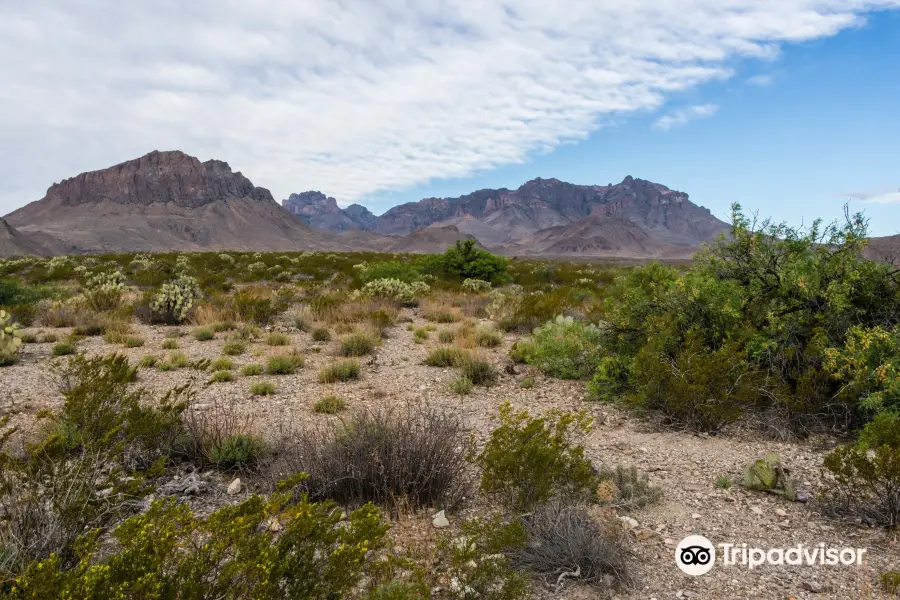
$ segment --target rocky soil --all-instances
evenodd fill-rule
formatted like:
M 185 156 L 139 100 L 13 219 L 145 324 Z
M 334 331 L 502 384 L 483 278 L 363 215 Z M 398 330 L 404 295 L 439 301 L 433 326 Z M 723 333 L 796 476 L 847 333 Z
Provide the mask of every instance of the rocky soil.
M 550 409 L 587 410 L 595 416 L 595 427 L 584 441 L 589 456 L 597 465 L 634 464 L 649 474 L 652 482 L 664 490 L 662 502 L 644 509 L 620 514 L 632 540 L 631 549 L 640 573 L 640 583 L 635 590 L 599 589 L 571 584 L 559 591 L 535 583 L 537 597 L 586 600 L 591 598 L 648 599 L 696 598 L 713 599 L 886 598 L 876 578 L 887 569 L 900 569 L 900 541 L 882 530 L 826 518 L 818 509 L 814 498 L 821 485 L 820 461 L 836 440 L 818 438 L 800 442 L 772 442 L 754 431 L 738 430 L 718 438 L 660 429 L 615 407 L 584 401 L 583 383 L 550 380 L 526 367 L 516 366 L 513 373 L 506 371 L 511 334 L 500 348 L 480 351 L 501 371 L 499 384 L 491 388 L 476 387 L 471 395 L 460 398 L 449 391 L 455 372 L 421 365 L 429 349 L 438 345 L 434 332 L 424 344 L 416 344 L 403 322 L 392 328 L 374 357 L 362 357 L 363 373 L 360 381 L 331 385 L 318 383 L 319 367 L 336 360 L 337 341 L 314 343 L 307 332 L 290 331 L 292 346 L 304 351 L 307 365 L 292 376 L 237 377 L 234 382 L 205 385 L 210 374 L 184 369 L 167 372 L 142 368 L 139 383 L 159 393 L 193 378 L 198 384 L 197 410 L 206 410 L 215 401 L 234 401 L 253 421 L 258 432 L 271 438 L 307 423 L 335 419 L 312 412 L 313 402 L 330 393 L 346 399 L 349 409 L 423 402 L 457 412 L 482 444 L 489 432 L 499 403 L 506 401 L 537 414 Z M 751 570 L 744 566 L 718 566 L 697 579 L 683 574 L 674 563 L 674 547 L 683 537 L 698 532 L 716 543 L 726 542 L 764 548 L 825 545 L 868 549 L 863 566 L 764 566 Z M 59 397 L 50 367 L 52 343 L 24 344 L 20 363 L 0 370 L 0 415 L 9 414 L 13 423 L 30 428 L 39 409 L 58 405 Z M 813 498 L 809 503 L 792 503 L 777 496 L 745 490 L 738 485 L 744 465 L 775 451 Z M 210 473 L 182 473 L 158 491 L 193 498 L 209 507 L 238 500 L 264 485 L 250 477 L 235 485 L 234 478 Z M 170 352 L 160 348 L 170 328 L 137 326 L 135 333 L 146 340 L 144 347 L 128 349 L 106 344 L 99 337 L 80 341 L 79 348 L 89 353 L 124 352 L 135 363 L 149 353 L 162 358 Z M 398 547 L 429 546 L 434 540 L 433 511 L 403 516 L 393 529 Z M 192 359 L 220 357 L 225 335 L 219 334 L 215 340 L 201 343 L 189 335 L 179 338 L 180 349 Z M 247 353 L 233 358 L 236 369 L 247 363 L 264 363 L 265 357 L 285 350 L 268 347 L 261 340 L 248 345 Z M 251 397 L 250 383 L 261 378 L 277 383 L 275 396 Z M 724 474 L 736 482 L 732 489 L 718 489 L 714 480 Z M 445 513 L 451 529 L 466 514 Z M 420 327 L 426 324 L 410 310 L 404 316 Z M 526 377 L 534 378 L 534 387 L 524 390 L 518 383 Z

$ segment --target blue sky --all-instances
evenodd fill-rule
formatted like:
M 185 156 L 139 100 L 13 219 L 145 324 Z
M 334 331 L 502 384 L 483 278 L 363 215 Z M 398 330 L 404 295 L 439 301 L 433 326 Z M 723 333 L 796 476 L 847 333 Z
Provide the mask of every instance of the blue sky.
M 85 171 L 102 169 L 156 150 L 181 150 L 202 160 L 222 159 L 280 199 L 304 190 L 322 190 L 344 205 L 360 201 L 378 214 L 395 204 L 428 196 L 455 196 L 486 187 L 515 187 L 539 175 L 585 184 L 617 182 L 630 174 L 683 191 L 724 218 L 731 202 L 790 223 L 841 216 L 842 194 L 854 194 L 853 210 L 866 209 L 876 235 L 900 231 L 900 155 L 897 151 L 900 113 L 900 0 L 415 0 L 207 0 L 148 2 L 46 0 L 0 6 L 0 215 L 41 197 L 51 184 Z
M 772 60 L 742 60 L 731 63 L 736 75 L 727 80 L 712 82 L 672 96 L 658 109 L 616 118 L 615 123 L 592 134 L 587 140 L 562 146 L 547 154 L 536 154 L 524 163 L 500 168 L 472 177 L 450 179 L 365 198 L 361 201 L 377 213 L 395 204 L 433 196 L 455 196 L 484 188 L 514 188 L 533 177 L 556 178 L 578 184 L 618 183 L 628 174 L 689 193 L 692 200 L 711 209 L 715 215 L 727 221 L 730 202 L 739 202 L 749 212 L 795 224 L 810 224 L 814 218 L 840 219 L 849 193 L 857 197 L 848 202 L 852 211 L 863 211 L 869 218 L 872 235 L 900 234 L 900 197 L 892 203 L 863 202 L 859 195 L 881 196 L 900 191 L 900 11 L 887 11 L 870 15 L 864 25 L 844 30 L 833 37 L 783 46 L 780 54 Z M 688 106 L 718 105 L 716 113 L 664 131 L 654 127 L 660 116 Z

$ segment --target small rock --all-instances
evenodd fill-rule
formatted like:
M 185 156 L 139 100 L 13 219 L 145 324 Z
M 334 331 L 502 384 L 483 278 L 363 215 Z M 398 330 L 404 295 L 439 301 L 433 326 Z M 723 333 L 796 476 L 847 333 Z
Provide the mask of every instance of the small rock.
M 450 525 L 449 521 L 445 515 L 445 511 L 441 510 L 433 516 L 432 523 L 434 527 L 439 529 L 448 527 Z
M 701 518 L 701 515 L 698 513 L 693 513 L 691 518 L 696 520 Z
M 619 518 L 628 529 L 633 529 L 639 526 L 638 521 L 633 518 L 629 516 L 621 516 Z
M 786 511 L 780 508 L 779 508 L 774 511 L 777 516 L 782 517 L 786 517 L 787 515 Z
M 750 506 L 750 511 L 757 515 L 761 515 L 763 511 L 760 507 L 756 506 Z
M 689 598 L 694 598 L 698 596 L 699 595 L 695 592 L 691 591 L 685 591 L 684 593 L 684 597 Z
M 234 495 L 238 494 L 242 491 L 243 487 L 242 483 L 240 478 L 236 478 L 228 485 L 227 491 L 228 495 Z
M 808 582 L 803 582 L 802 587 L 803 589 L 812 593 L 826 593 L 831 591 L 831 586 L 818 583 L 819 582 L 806 581 Z

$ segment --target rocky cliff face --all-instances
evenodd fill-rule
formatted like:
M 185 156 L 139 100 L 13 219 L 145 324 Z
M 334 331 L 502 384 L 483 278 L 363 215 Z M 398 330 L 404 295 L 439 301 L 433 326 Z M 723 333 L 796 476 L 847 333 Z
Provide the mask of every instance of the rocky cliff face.
M 144 205 L 171 203 L 181 207 L 198 208 L 217 201 L 233 198 L 244 198 L 259 202 L 275 202 L 268 189 L 255 186 L 239 172 L 232 172 L 228 164 L 222 161 L 212 160 L 201 162 L 196 158 L 179 151 L 154 151 L 142 157 L 102 170 L 84 173 L 51 186 L 47 192 L 46 199 L 57 200 L 61 206 L 71 207 L 104 200 L 121 204 Z
M 376 219 L 368 210 L 359 205 L 354 205 L 345 210 L 339 208 L 335 199 L 317 191 L 307 191 L 307 192 L 291 194 L 288 199 L 282 201 L 282 206 L 287 210 L 301 219 L 310 226 L 317 228 L 340 232 L 354 229 L 369 230 L 364 224 L 369 218 Z

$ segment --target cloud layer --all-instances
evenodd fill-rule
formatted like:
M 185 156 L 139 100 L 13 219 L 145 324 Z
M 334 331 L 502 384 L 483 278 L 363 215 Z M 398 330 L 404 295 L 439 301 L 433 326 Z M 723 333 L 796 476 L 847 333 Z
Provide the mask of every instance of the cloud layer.
M 663 130 L 667 130 L 685 125 L 692 120 L 709 117 L 715 114 L 719 107 L 714 104 L 699 105 L 692 106 L 674 111 L 659 118 L 654 125 L 657 129 Z
M 900 188 L 880 188 L 882 189 L 857 192 L 850 192 L 843 195 L 844 197 L 861 201 L 868 204 L 900 204 Z
M 200 157 L 224 159 L 281 198 L 297 190 L 320 189 L 346 203 L 372 193 L 525 161 L 531 152 L 550 150 L 565 141 L 582 139 L 618 113 L 660 108 L 669 93 L 729 75 L 728 60 L 735 57 L 773 57 L 781 43 L 827 36 L 859 23 L 866 11 L 900 6 L 900 0 L 543 0 L 256 0 L 158 0 L 150 2 L 44 0 L 40 2 L 0 2 L 0 209 L 5 212 L 41 196 L 51 183 L 85 170 L 101 168 L 159 149 L 180 149 Z M 699 113 L 669 114 L 668 127 Z

